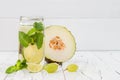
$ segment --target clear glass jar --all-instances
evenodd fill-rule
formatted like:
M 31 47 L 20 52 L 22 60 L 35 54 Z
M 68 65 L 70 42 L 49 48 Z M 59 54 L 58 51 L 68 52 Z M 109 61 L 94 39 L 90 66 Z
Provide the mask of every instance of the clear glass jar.
M 44 31 L 43 18 L 39 17 L 22 17 L 24 16 L 20 17 L 20 21 L 19 36 L 19 59 L 22 60 L 26 60 L 27 65 L 27 69 L 31 72 L 38 72 L 42 70 L 44 63 Z

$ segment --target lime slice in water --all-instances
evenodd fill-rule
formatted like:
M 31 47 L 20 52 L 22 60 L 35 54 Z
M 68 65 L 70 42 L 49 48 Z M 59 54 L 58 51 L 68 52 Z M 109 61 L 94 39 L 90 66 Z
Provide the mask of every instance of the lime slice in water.
M 24 58 L 25 58 L 28 63 L 40 63 L 43 59 L 44 55 L 43 50 L 43 45 L 39 50 L 36 45 L 29 45 L 29 46 L 23 49 Z

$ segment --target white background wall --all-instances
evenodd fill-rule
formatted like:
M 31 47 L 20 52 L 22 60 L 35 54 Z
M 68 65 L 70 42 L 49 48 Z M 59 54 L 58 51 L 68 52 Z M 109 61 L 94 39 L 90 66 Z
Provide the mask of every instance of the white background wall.
M 17 34 L 19 25 L 19 18 L 21 15 L 24 16 L 44 16 L 45 18 L 45 23 L 46 25 L 55 24 L 59 24 L 67 26 L 70 31 L 72 32 L 76 39 L 77 45 L 77 50 L 120 50 L 120 0 L 0 0 L 0 46 L 0 51 L 14 51 L 18 50 L 18 38 Z

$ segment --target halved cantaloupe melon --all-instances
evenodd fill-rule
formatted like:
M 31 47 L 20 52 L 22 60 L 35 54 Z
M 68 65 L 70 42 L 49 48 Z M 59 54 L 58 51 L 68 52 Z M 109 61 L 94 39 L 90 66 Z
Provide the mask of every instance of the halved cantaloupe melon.
M 70 59 L 71 59 L 74 54 L 76 49 L 76 45 L 75 40 L 73 36 L 69 30 L 63 26 L 55 25 L 51 25 L 53 26 L 48 26 L 45 30 L 45 54 L 46 58 L 51 60 L 53 61 L 60 62 L 64 62 Z

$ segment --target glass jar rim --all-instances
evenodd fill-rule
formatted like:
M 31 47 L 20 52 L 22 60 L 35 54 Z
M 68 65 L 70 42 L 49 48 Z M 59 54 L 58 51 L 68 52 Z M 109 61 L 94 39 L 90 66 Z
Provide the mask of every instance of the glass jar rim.
M 20 16 L 20 21 L 25 20 L 42 20 L 43 22 L 44 18 L 41 16 L 42 17 L 38 16 Z

